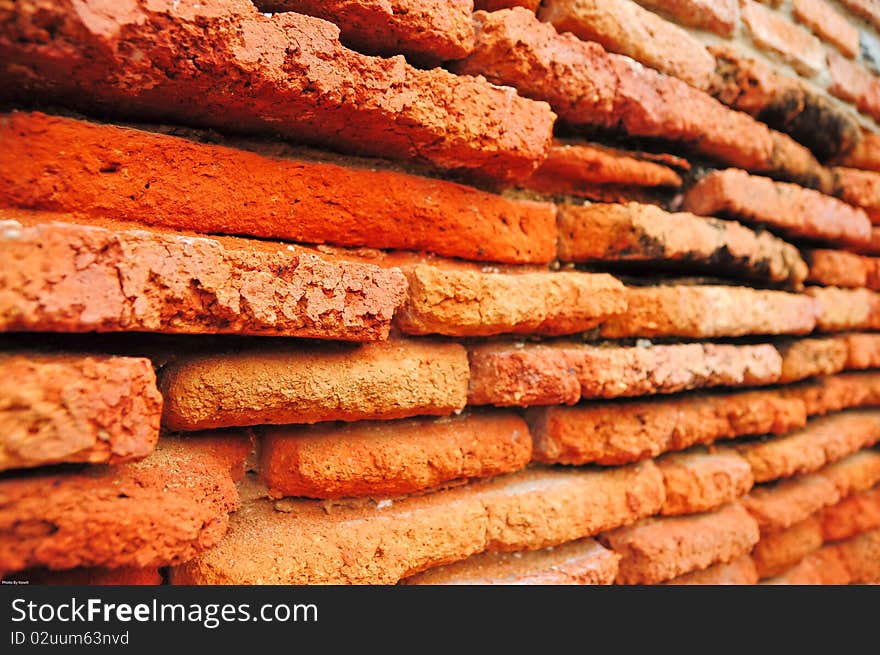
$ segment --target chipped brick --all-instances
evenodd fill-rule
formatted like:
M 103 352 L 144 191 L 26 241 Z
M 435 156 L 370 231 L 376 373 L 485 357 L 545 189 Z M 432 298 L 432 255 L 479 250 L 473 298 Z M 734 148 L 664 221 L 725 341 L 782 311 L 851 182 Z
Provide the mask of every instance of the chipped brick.
M 665 490 L 665 501 L 660 513 L 665 516 L 700 513 L 716 509 L 746 494 L 752 487 L 754 482 L 748 461 L 731 451 L 709 452 L 704 449 L 697 449 L 692 451 L 665 455 L 655 462 L 663 475 Z

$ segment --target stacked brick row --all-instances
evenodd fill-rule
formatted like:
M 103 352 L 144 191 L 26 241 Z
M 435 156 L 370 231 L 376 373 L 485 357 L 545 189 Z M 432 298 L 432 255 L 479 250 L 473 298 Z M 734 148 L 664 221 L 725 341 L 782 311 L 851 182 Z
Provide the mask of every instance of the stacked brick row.
M 870 3 L 647 1 L 472 2 L 468 0 L 270 0 L 82 2 L 25 0 L 0 7 L 0 276 L 0 573 L 9 579 L 106 584 L 525 584 L 857 584 L 880 581 L 880 231 L 880 164 L 870 104 L 835 76 L 844 64 L 874 86 Z

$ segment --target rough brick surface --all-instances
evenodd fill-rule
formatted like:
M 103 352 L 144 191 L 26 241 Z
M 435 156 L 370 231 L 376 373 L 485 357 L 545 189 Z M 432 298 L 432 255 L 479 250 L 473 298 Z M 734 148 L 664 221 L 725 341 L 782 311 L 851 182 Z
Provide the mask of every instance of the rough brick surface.
M 684 204 L 686 210 L 703 215 L 722 215 L 767 226 L 786 235 L 850 245 L 864 245 L 871 241 L 871 223 L 864 211 L 813 190 L 752 175 L 740 170 L 728 169 L 710 173 L 699 180 L 685 195 Z
M 854 372 L 820 378 L 784 389 L 783 394 L 790 399 L 798 399 L 803 402 L 807 414 L 812 415 L 824 414 L 848 408 L 880 404 L 880 372 Z
M 755 334 L 804 334 L 812 331 L 815 325 L 816 309 L 813 300 L 803 295 L 776 291 L 765 291 L 733 286 L 673 285 L 649 287 L 627 287 L 625 296 L 628 307 L 623 313 L 611 317 L 600 326 L 600 333 L 607 338 L 648 337 L 670 337 L 703 338 L 731 337 Z
M 517 551 L 561 544 L 629 523 L 657 512 L 663 501 L 662 478 L 653 463 L 605 471 L 535 469 L 440 492 L 378 503 L 362 500 L 329 506 L 320 501 L 294 500 L 245 502 L 232 518 L 229 533 L 218 546 L 171 572 L 174 583 L 249 584 L 287 583 L 292 584 L 390 584 L 428 568 L 460 560 L 484 551 Z
M 866 289 L 843 289 L 835 287 L 809 287 L 805 291 L 817 301 L 817 310 L 816 321 L 817 329 L 824 332 L 835 332 L 847 330 L 875 330 L 880 329 L 880 294 Z
M 858 29 L 831 5 L 824 0 L 793 0 L 793 14 L 796 19 L 810 29 L 824 41 L 833 45 L 842 53 L 852 59 L 857 57 L 860 50 Z
M 376 497 L 401 495 L 435 487 L 453 481 L 492 476 L 516 471 L 525 467 L 531 459 L 531 440 L 526 423 L 517 414 L 494 411 L 437 419 L 420 418 L 395 421 L 361 422 L 304 427 L 290 426 L 268 428 L 261 432 L 260 476 L 269 488 L 270 497 L 299 496 L 315 498 L 334 498 L 364 496 Z
M 870 490 L 854 494 L 831 506 L 823 509 L 818 515 L 818 521 L 821 527 L 821 533 L 824 540 L 831 541 L 849 538 L 863 532 L 880 528 L 880 487 L 875 487 Z
M 359 341 L 387 339 L 393 314 L 406 298 L 406 280 L 401 272 L 358 263 L 329 261 L 303 248 L 227 237 L 191 236 L 128 225 L 85 225 L 69 222 L 68 216 L 50 214 L 41 220 L 12 211 L 0 210 L 0 258 L 8 263 L 0 273 L 0 330 L 60 331 L 73 332 L 139 331 L 175 333 L 225 333 L 313 337 Z
M 697 28 L 709 30 L 723 36 L 731 36 L 735 30 L 738 23 L 740 14 L 738 0 L 639 0 L 641 4 L 661 11 L 672 16 L 679 23 Z
M 807 31 L 793 23 L 781 14 L 771 10 L 752 0 L 741 0 L 742 19 L 756 45 L 762 49 L 779 55 L 785 62 L 791 64 L 802 76 L 811 77 L 816 75 L 824 69 L 824 50 L 821 43 Z
M 843 563 L 835 546 L 829 545 L 821 548 L 808 555 L 797 564 L 776 577 L 768 579 L 760 584 L 785 585 L 845 585 L 850 583 L 850 575 Z
M 255 5 L 264 12 L 292 11 L 328 20 L 340 27 L 340 38 L 346 45 L 363 52 L 386 55 L 403 54 L 416 60 L 438 61 L 463 57 L 473 48 L 474 35 L 471 20 L 472 2 L 468 0 L 388 0 L 377 2 L 369 0 L 262 0 L 256 0 Z
M 793 339 L 777 342 L 776 346 L 782 357 L 782 373 L 779 382 L 784 384 L 819 375 L 826 375 L 836 373 L 844 369 L 846 365 L 849 353 L 848 345 L 845 341 L 836 337 L 821 337 L 817 338 L 809 338 Z
M 630 203 L 624 205 L 595 203 L 584 206 L 560 205 L 558 216 L 559 239 L 558 254 L 561 261 L 586 262 L 609 260 L 683 267 L 714 273 L 726 272 L 751 279 L 764 280 L 798 287 L 806 277 L 806 265 L 795 247 L 764 231 L 756 232 L 735 222 L 701 217 L 686 213 L 669 213 L 653 205 Z
M 250 449 L 250 442 L 241 435 L 215 437 L 163 438 L 151 456 L 139 462 L 107 467 L 91 467 L 81 472 L 51 473 L 1 480 L 0 491 L 4 501 L 0 511 L 0 570 L 5 573 L 35 567 L 63 569 L 85 566 L 110 568 L 163 566 L 184 561 L 217 543 L 226 531 L 228 514 L 237 507 L 238 497 L 234 482 Z
M 880 412 L 872 409 L 846 412 L 813 419 L 804 428 L 785 435 L 766 440 L 739 444 L 733 446 L 750 464 L 756 482 L 763 482 L 817 471 L 825 465 L 843 458 L 880 440 Z
M 708 87 L 715 68 L 715 60 L 701 42 L 680 27 L 641 7 L 631 0 L 548 0 L 543 3 L 538 15 L 541 20 L 551 23 L 559 33 L 570 32 L 584 40 L 598 42 L 608 51 L 628 56 L 651 68 L 681 79 L 700 89 Z
M 459 344 L 399 340 L 353 347 L 331 344 L 310 346 L 282 345 L 251 350 L 181 357 L 161 369 L 159 386 L 165 400 L 163 423 L 171 430 L 199 430 L 208 428 L 265 424 L 308 423 L 330 420 L 392 419 L 418 415 L 444 415 L 465 407 L 468 367 L 465 349 Z
M 880 81 L 860 64 L 852 61 L 834 52 L 828 52 L 828 62 L 831 79 L 828 89 L 831 94 L 847 102 L 853 103 L 859 111 L 870 116 L 876 120 L 880 120 Z
M 140 586 L 159 585 L 163 583 L 162 575 L 156 567 L 139 568 L 135 567 L 113 569 L 99 568 L 79 568 L 61 571 L 50 571 L 43 569 L 20 572 L 9 577 L 14 580 L 25 580 L 28 584 L 45 585 L 78 585 L 101 586 L 136 585 Z
M 0 114 L 0 187 L 5 205 L 57 211 L 66 211 L 202 232 L 248 235 L 313 243 L 425 250 L 453 257 L 518 263 L 550 261 L 554 257 L 555 211 L 550 203 L 518 202 L 455 183 L 397 172 L 260 154 L 177 137 L 35 113 Z
M 880 481 L 880 453 L 873 450 L 862 450 L 825 467 L 821 472 L 824 476 L 834 484 L 842 498 L 870 489 Z
M 880 530 L 873 530 L 830 546 L 839 558 L 848 574 L 848 584 L 880 583 Z
M 741 502 L 757 521 L 763 533 L 787 528 L 805 519 L 826 506 L 836 503 L 842 497 L 837 486 L 820 472 L 797 477 L 770 484 L 756 486 Z
M 880 173 L 845 167 L 836 167 L 832 169 L 834 177 L 835 194 L 847 203 L 863 208 L 874 224 L 880 223 Z
M 781 369 L 781 359 L 776 349 L 769 345 L 739 346 L 721 344 L 680 344 L 645 347 L 593 346 L 573 343 L 529 344 L 513 342 L 472 346 L 469 351 L 471 372 L 468 403 L 514 406 L 574 404 L 581 398 L 606 398 L 675 392 L 710 386 L 748 386 L 770 384 L 778 380 Z
M 543 550 L 508 553 L 502 552 L 491 552 L 483 553 L 449 565 L 433 568 L 403 580 L 402 584 L 435 585 L 610 585 L 614 583 L 618 569 L 619 555 L 605 548 L 590 538 Z
M 553 406 L 530 409 L 526 415 L 534 443 L 533 457 L 539 461 L 552 464 L 587 464 L 618 465 L 656 456 L 668 451 L 682 450 L 696 444 L 711 444 L 716 440 L 748 435 L 782 434 L 806 424 L 804 404 L 800 398 L 786 398 L 773 389 L 733 393 L 694 393 L 674 398 L 662 398 L 640 401 L 597 402 L 570 407 Z
M 785 529 L 775 530 L 762 534 L 752 553 L 754 564 L 760 578 L 767 578 L 779 575 L 794 566 L 812 552 L 820 548 L 823 543 L 821 524 L 815 516 L 811 516 Z
M 880 259 L 839 250 L 816 249 L 807 253 L 807 259 L 809 263 L 809 271 L 808 281 L 826 286 L 833 286 L 853 288 L 865 287 L 875 290 L 880 290 Z
M 759 538 L 758 526 L 741 505 L 732 503 L 716 511 L 702 514 L 656 519 L 652 518 L 600 535 L 600 541 L 621 555 L 617 580 L 618 584 L 655 584 L 721 562 L 728 562 L 748 553 Z
M 854 148 L 848 152 L 842 153 L 842 156 L 838 160 L 841 165 L 853 168 L 869 170 L 880 172 L 880 134 L 866 132 L 862 135 L 862 139 L 858 142 Z
M 151 362 L 145 358 L 52 354 L 0 351 L 0 470 L 64 463 L 86 462 L 115 464 L 145 457 L 152 451 L 158 439 L 162 404 Z
M 538 8 L 542 0 L 474 0 L 474 8 L 478 10 L 493 11 L 515 7 L 523 7 L 535 12 Z
M 678 576 L 663 583 L 667 585 L 755 585 L 759 579 L 753 562 L 750 556 L 744 555 L 729 562 L 716 564 L 705 569 Z
M 876 29 L 880 29 L 880 4 L 875 0 L 840 0 L 843 5 L 853 13 L 871 23 Z
M 451 336 L 487 336 L 507 333 L 520 334 L 564 335 L 585 331 L 626 310 L 628 294 L 622 283 L 610 275 L 572 272 L 494 273 L 417 265 L 405 270 L 409 285 L 406 302 L 396 317 L 396 325 L 404 332 L 410 334 L 441 334 Z
M 90 111 L 283 136 L 331 148 L 424 162 L 443 169 L 472 171 L 480 175 L 505 179 L 528 177 L 549 149 L 554 116 L 548 106 L 518 97 L 512 89 L 492 86 L 479 79 L 451 75 L 442 69 L 420 70 L 409 66 L 402 57 L 383 59 L 362 56 L 339 45 L 339 29 L 326 21 L 288 12 L 265 17 L 247 0 L 220 0 L 210 3 L 143 0 L 123 4 L 83 5 L 71 0 L 32 0 L 5 6 L 0 18 L 0 54 L 3 88 L 9 96 L 52 101 Z
M 880 335 L 876 334 L 857 334 L 852 334 L 842 335 L 842 338 L 846 339 L 849 350 L 849 354 L 846 369 L 866 369 L 880 367 Z
M 665 490 L 665 501 L 660 513 L 665 516 L 699 513 L 713 510 L 746 494 L 752 487 L 754 482 L 751 470 L 747 461 L 733 452 L 709 452 L 700 449 L 689 452 L 665 455 L 655 462 L 663 475 Z
M 478 27 L 476 48 L 468 58 L 455 63 L 455 68 L 464 73 L 484 74 L 494 83 L 513 86 L 526 96 L 548 101 L 562 120 L 573 125 L 622 130 L 634 136 L 657 137 L 672 141 L 685 142 L 701 153 L 727 164 L 756 171 L 771 172 L 811 186 L 825 184 L 825 175 L 807 149 L 742 113 L 731 110 L 710 96 L 680 80 L 646 68 L 621 55 L 609 54 L 597 43 L 581 41 L 572 34 L 559 34 L 551 25 L 539 22 L 533 14 L 520 8 L 491 13 L 477 12 L 474 17 Z

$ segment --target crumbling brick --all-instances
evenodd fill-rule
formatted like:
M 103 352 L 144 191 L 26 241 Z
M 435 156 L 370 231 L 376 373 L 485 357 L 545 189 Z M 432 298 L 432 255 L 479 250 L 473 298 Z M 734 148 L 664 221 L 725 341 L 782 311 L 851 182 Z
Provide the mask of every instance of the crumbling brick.
M 849 349 L 846 341 L 835 336 L 827 337 L 788 339 L 775 344 L 782 358 L 782 374 L 778 382 L 785 384 L 820 375 L 827 375 L 839 372 L 845 368 L 849 354 Z
M 665 501 L 660 513 L 665 516 L 700 513 L 716 509 L 744 495 L 752 488 L 754 481 L 748 461 L 731 451 L 714 452 L 699 449 L 688 452 L 664 455 L 655 462 L 663 475 L 665 490 Z

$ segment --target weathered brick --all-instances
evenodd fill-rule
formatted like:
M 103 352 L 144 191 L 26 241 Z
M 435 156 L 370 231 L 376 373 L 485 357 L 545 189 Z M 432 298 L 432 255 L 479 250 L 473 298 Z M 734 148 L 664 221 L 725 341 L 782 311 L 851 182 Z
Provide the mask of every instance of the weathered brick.
M 861 139 L 849 152 L 841 153 L 837 160 L 841 165 L 849 167 L 875 171 L 880 172 L 880 134 L 876 134 L 869 132 L 864 132 Z
M 681 79 L 700 89 L 707 89 L 715 68 L 714 59 L 703 44 L 680 27 L 641 7 L 631 0 L 546 0 L 538 13 L 539 18 L 554 25 L 558 33 L 570 32 L 582 39 L 599 43 L 608 51 L 628 56 L 651 68 Z
M 135 585 L 142 586 L 162 584 L 163 580 L 160 571 L 155 567 L 140 568 L 136 567 L 127 567 L 114 569 L 98 568 L 79 568 L 60 571 L 49 571 L 45 569 L 40 569 L 21 572 L 10 576 L 14 580 L 25 580 L 28 584 L 47 585 L 81 585 L 100 586 Z
M 755 585 L 759 579 L 753 562 L 750 556 L 744 555 L 729 562 L 716 564 L 704 569 L 681 575 L 664 582 L 665 585 Z
M 658 459 L 656 463 L 664 478 L 665 501 L 660 513 L 665 516 L 700 513 L 716 509 L 746 494 L 752 487 L 754 482 L 749 462 L 732 451 L 710 452 L 702 448 L 682 453 L 668 454 Z
M 462 268 L 420 265 L 403 268 L 409 284 L 406 302 L 395 318 L 396 325 L 405 333 L 418 335 L 437 334 L 452 336 L 488 336 L 508 333 L 521 334 L 563 335 L 586 331 L 627 310 L 627 292 L 623 284 L 610 275 L 574 272 L 525 272 L 513 274 L 475 271 Z
M 855 104 L 859 111 L 868 115 L 876 120 L 880 120 L 880 81 L 862 66 L 834 52 L 829 52 L 827 57 L 831 79 L 828 89 L 831 94 L 845 101 Z
M 78 567 L 153 567 L 182 562 L 217 543 L 226 531 L 229 513 L 236 508 L 238 500 L 234 479 L 243 474 L 243 462 L 252 445 L 242 435 L 209 437 L 163 438 L 151 456 L 138 462 L 108 467 L 91 467 L 80 472 L 44 473 L 27 477 L 7 478 L 0 481 L 0 493 L 4 500 L 0 513 L 0 572 L 6 573 L 36 567 L 63 569 Z
M 846 368 L 859 370 L 880 367 L 880 335 L 876 334 L 855 334 L 841 335 L 841 338 L 845 339 L 848 345 L 849 353 Z
M 835 194 L 847 203 L 863 208 L 874 224 L 880 223 L 880 173 L 843 167 L 836 167 L 832 169 L 835 185 Z
M 783 585 L 845 585 L 850 583 L 850 575 L 839 556 L 836 549 L 833 545 L 829 545 L 812 552 L 797 564 L 776 577 L 765 580 L 760 584 Z
M 58 354 L 50 355 L 17 351 L 0 352 L 0 470 L 60 463 L 86 462 L 115 464 L 145 457 L 152 451 L 158 439 L 162 404 L 151 362 L 144 358 Z
M 654 465 L 648 462 L 633 466 L 609 470 L 535 469 L 439 492 L 377 503 L 364 499 L 328 506 L 326 502 L 290 499 L 273 502 L 258 498 L 244 503 L 232 518 L 229 532 L 219 545 L 171 572 L 175 584 L 390 584 L 431 567 L 457 561 L 484 551 L 521 551 L 561 544 L 638 520 L 659 510 L 663 500 L 662 478 Z
M 863 210 L 813 190 L 748 174 L 742 170 L 728 169 L 710 173 L 699 180 L 685 195 L 684 206 L 687 211 L 703 215 L 720 215 L 766 226 L 785 235 L 848 245 L 862 245 L 871 242 L 871 222 Z
M 471 17 L 473 3 L 469 0 L 387 0 L 380 2 L 369 0 L 257 0 L 253 3 L 263 12 L 280 12 L 291 11 L 328 20 L 340 27 L 340 37 L 343 43 L 362 52 L 385 55 L 404 54 L 417 61 L 435 62 L 463 57 L 472 50 L 474 39 Z
M 722 272 L 757 280 L 765 280 L 798 288 L 806 276 L 807 268 L 796 248 L 765 231 L 756 232 L 735 222 L 701 217 L 686 213 L 669 213 L 653 205 L 630 203 L 625 205 L 594 203 L 585 206 L 559 205 L 558 224 L 559 233 L 558 256 L 561 261 L 584 262 L 612 261 L 641 262 L 661 268 L 665 266 L 687 267 L 716 274 Z
M 670 15 L 679 23 L 697 28 L 709 30 L 723 36 L 732 36 L 739 22 L 740 14 L 738 0 L 639 0 L 640 4 L 662 11 Z
M 820 41 L 805 30 L 789 20 L 781 14 L 773 11 L 752 0 L 741 0 L 742 19 L 756 45 L 761 49 L 777 54 L 782 60 L 791 65 L 802 75 L 809 77 L 817 76 L 824 68 L 824 49 Z
M 601 335 L 607 338 L 646 337 L 671 337 L 704 338 L 731 337 L 755 334 L 804 334 L 812 331 L 815 325 L 816 309 L 813 300 L 803 295 L 777 291 L 756 290 L 747 287 L 698 285 L 672 285 L 668 286 L 627 287 L 625 297 L 628 306 L 624 312 L 608 318 L 599 328 Z
M 843 289 L 835 287 L 819 287 L 811 286 L 806 289 L 806 293 L 813 297 L 817 302 L 816 326 L 819 331 L 830 332 L 848 330 L 871 330 L 880 329 L 880 294 L 866 289 Z
M 838 502 L 842 496 L 833 482 L 819 472 L 785 480 L 770 484 L 757 486 L 741 500 L 742 504 L 756 520 L 763 533 L 784 529 L 804 520 L 824 507 Z
M 311 423 L 330 420 L 392 419 L 420 415 L 446 415 L 463 408 L 466 400 L 468 366 L 465 349 L 460 344 L 400 340 L 354 347 L 338 344 L 324 344 L 305 347 L 299 344 L 263 346 L 245 350 L 181 356 L 160 370 L 159 386 L 165 400 L 163 422 L 171 430 L 200 430 L 208 428 L 266 424 Z
M 261 432 L 260 475 L 269 488 L 270 497 L 297 496 L 324 498 L 395 496 L 432 488 L 453 481 L 492 476 L 517 471 L 525 467 L 531 459 L 531 440 L 526 423 L 514 413 L 491 411 L 438 419 L 423 418 L 393 421 L 361 422 L 312 426 L 287 426 L 267 428 Z
M 850 539 L 839 542 L 830 546 L 834 553 L 840 560 L 848 575 L 848 584 L 880 583 L 880 530 L 874 530 L 860 534 Z
M 465 560 L 444 566 L 432 568 L 403 580 L 401 584 L 434 585 L 610 585 L 614 583 L 617 573 L 620 556 L 590 538 L 542 550 L 507 553 L 503 552 L 488 552 L 473 556 Z
M 328 148 L 423 162 L 446 170 L 469 171 L 488 178 L 513 179 L 527 177 L 548 152 L 554 116 L 547 105 L 520 98 L 514 90 L 490 85 L 484 80 L 453 75 L 440 68 L 421 70 L 409 66 L 402 57 L 387 59 L 367 57 L 342 47 L 337 26 L 289 11 L 264 17 L 249 0 L 227 0 L 179 5 L 176 0 L 138 0 L 128 4 L 82 5 L 72 0 L 29 0 L 5 6 L 0 15 L 0 81 L 6 97 L 47 101 L 99 113 L 282 136 Z
M 621 555 L 617 580 L 618 584 L 656 584 L 696 570 L 700 570 L 720 562 L 728 562 L 747 554 L 759 538 L 758 526 L 739 503 L 731 503 L 713 512 L 679 517 L 651 518 L 600 535 L 600 542 Z
M 871 23 L 876 29 L 880 29 L 880 4 L 875 0 L 840 0 L 844 6 L 856 15 Z
M 474 0 L 474 6 L 475 10 L 493 11 L 515 7 L 523 7 L 529 9 L 533 12 L 537 10 L 540 4 L 541 0 Z
M 0 273 L 0 331 L 22 330 L 80 332 L 138 331 L 174 333 L 222 333 L 295 336 L 360 341 L 386 339 L 395 310 L 404 303 L 407 282 L 400 270 L 384 270 L 373 265 L 331 260 L 309 250 L 284 244 L 227 237 L 196 236 L 126 224 L 79 224 L 66 214 L 39 215 L 0 209 L 0 259 L 8 263 Z
M 880 259 L 856 254 L 840 250 L 815 249 L 806 253 L 806 257 L 809 263 L 809 275 L 806 281 L 827 286 L 832 286 L 854 288 L 866 287 L 874 290 L 880 290 Z
M 846 342 L 836 337 L 789 339 L 775 343 L 782 357 L 782 373 L 779 382 L 784 384 L 819 375 L 827 375 L 839 372 L 845 368 L 848 357 L 848 346 Z
M 793 0 L 793 14 L 796 19 L 810 29 L 824 41 L 831 44 L 846 56 L 852 59 L 857 57 L 860 50 L 858 29 L 825 0 Z
M 804 402 L 807 415 L 820 415 L 848 408 L 880 404 L 880 372 L 866 372 L 846 373 L 813 379 L 805 383 L 788 387 L 782 391 L 788 399 L 799 399 Z
M 849 538 L 861 533 L 880 528 L 880 487 L 875 487 L 870 490 L 854 494 L 829 507 L 824 508 L 818 515 L 818 520 L 824 540 L 831 541 Z
M 835 485 L 842 499 L 856 493 L 866 491 L 880 482 L 880 458 L 875 450 L 862 450 L 827 466 L 822 470 L 822 474 Z
M 874 444 L 880 439 L 880 410 L 862 410 L 843 412 L 813 419 L 803 428 L 782 436 L 776 436 L 768 440 L 733 444 L 736 451 L 748 461 L 756 482 L 762 482 L 814 472 L 829 464 Z
M 551 25 L 539 22 L 533 14 L 521 8 L 490 13 L 477 12 L 474 17 L 478 27 L 476 49 L 466 59 L 453 63 L 458 72 L 483 74 L 497 84 L 512 85 L 526 96 L 548 101 L 563 121 L 576 126 L 620 130 L 634 136 L 655 137 L 689 144 L 697 151 L 726 164 L 761 172 L 773 173 L 809 185 L 826 185 L 826 174 L 808 151 L 785 135 L 773 131 L 745 114 L 731 110 L 707 94 L 682 81 L 643 67 L 626 57 L 606 52 L 598 43 L 581 41 L 572 34 L 558 34 Z
M 779 575 L 794 566 L 808 555 L 821 547 L 823 543 L 821 524 L 815 515 L 811 516 L 787 528 L 772 531 L 762 534 L 759 542 L 755 546 L 751 555 L 760 578 L 768 578 Z
M 553 259 L 555 248 L 555 211 L 552 204 L 510 200 L 463 185 L 397 172 L 278 156 L 271 156 L 160 134 L 35 113 L 0 114 L 0 187 L 5 205 L 68 212 L 195 231 L 274 238 L 313 243 L 425 250 L 453 257 L 504 262 L 547 262 Z
M 471 375 L 468 396 L 468 403 L 516 406 L 574 404 L 581 398 L 608 398 L 675 392 L 710 386 L 750 386 L 775 383 L 780 376 L 781 358 L 771 345 L 680 344 L 645 347 L 595 346 L 565 342 L 539 344 L 509 343 L 473 345 L 469 351 Z

